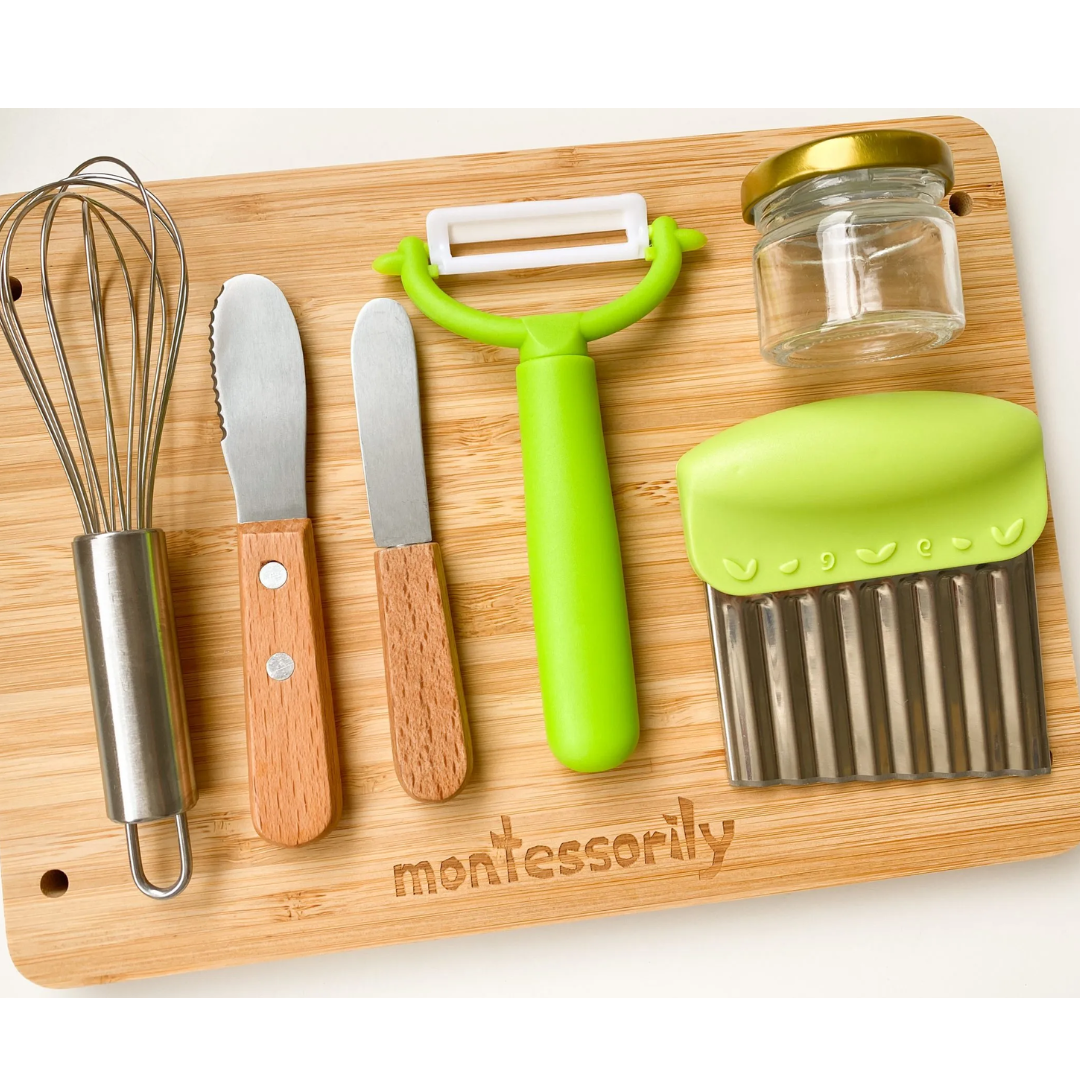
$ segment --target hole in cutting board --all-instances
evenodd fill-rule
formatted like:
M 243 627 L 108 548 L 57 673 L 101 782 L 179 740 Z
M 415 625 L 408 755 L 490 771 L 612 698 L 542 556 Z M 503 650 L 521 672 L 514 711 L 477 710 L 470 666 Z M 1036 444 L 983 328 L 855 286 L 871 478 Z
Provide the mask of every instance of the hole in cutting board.
M 9 276 L 9 284 L 11 291 L 13 300 L 18 301 L 22 295 L 23 287 L 21 281 L 17 278 L 13 276 Z
M 956 216 L 961 217 L 970 214 L 974 208 L 974 204 L 971 196 L 966 191 L 954 191 L 949 199 L 949 207 L 951 212 Z
M 501 240 L 482 241 L 470 243 L 451 243 L 451 254 L 455 257 L 470 255 L 504 253 L 509 252 L 539 250 L 557 250 L 570 247 L 595 246 L 624 243 L 628 240 L 625 230 L 611 231 Z
M 52 898 L 63 896 L 67 892 L 69 885 L 69 879 L 65 872 L 57 869 L 52 869 L 44 873 L 40 880 L 40 888 L 43 895 Z

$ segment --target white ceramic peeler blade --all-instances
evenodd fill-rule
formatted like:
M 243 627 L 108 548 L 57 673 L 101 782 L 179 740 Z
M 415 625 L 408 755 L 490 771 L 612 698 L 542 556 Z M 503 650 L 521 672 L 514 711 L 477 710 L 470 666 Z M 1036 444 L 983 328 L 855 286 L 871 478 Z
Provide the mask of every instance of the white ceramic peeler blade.
M 431 262 L 438 268 L 440 275 L 499 271 L 643 259 L 649 242 L 646 202 L 640 194 L 630 193 L 609 196 L 486 204 L 476 206 L 433 209 L 427 216 L 427 238 Z M 596 233 L 625 232 L 625 242 L 453 256 L 451 245 Z

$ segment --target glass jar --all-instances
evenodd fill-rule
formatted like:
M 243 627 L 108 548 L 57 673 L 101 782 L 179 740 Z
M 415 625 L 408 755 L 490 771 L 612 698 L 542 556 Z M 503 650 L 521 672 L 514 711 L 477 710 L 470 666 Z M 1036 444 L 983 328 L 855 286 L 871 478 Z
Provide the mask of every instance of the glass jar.
M 953 185 L 953 163 L 947 144 L 933 136 L 913 131 L 886 130 L 853 133 L 808 143 L 763 162 L 745 178 L 742 190 L 744 219 L 762 232 L 753 256 L 761 351 L 766 359 L 784 366 L 823 367 L 869 362 L 905 356 L 944 344 L 962 331 L 965 321 L 955 226 L 950 212 L 939 204 Z

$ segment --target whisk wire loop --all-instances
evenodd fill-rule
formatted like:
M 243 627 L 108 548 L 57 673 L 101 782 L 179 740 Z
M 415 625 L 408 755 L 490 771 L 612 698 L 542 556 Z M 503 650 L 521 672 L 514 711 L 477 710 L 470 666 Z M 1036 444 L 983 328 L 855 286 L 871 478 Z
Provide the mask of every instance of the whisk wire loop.
M 183 246 L 174 220 L 159 199 L 146 188 L 134 170 L 116 157 L 90 158 L 62 180 L 42 186 L 19 198 L 0 218 L 0 325 L 59 457 L 85 533 L 151 528 L 154 485 L 165 413 L 171 391 L 187 307 L 188 273 Z M 95 395 L 99 393 L 104 422 L 103 453 L 96 457 L 92 438 L 79 389 L 61 326 L 50 269 L 50 244 L 57 213 L 71 199 L 79 205 L 87 290 L 91 311 L 96 362 Z M 62 420 L 19 317 L 11 285 L 12 247 L 21 226 L 38 208 L 42 210 L 39 246 L 42 303 L 69 423 Z M 110 364 L 110 339 L 105 300 L 111 288 L 100 259 L 107 250 L 114 257 L 129 315 L 132 357 L 123 365 L 127 373 L 126 432 L 120 436 L 115 389 L 119 365 Z M 160 236 L 166 236 L 179 261 L 175 294 L 166 290 L 160 269 Z M 149 268 L 144 299 L 123 248 L 131 240 Z M 110 193 L 136 203 L 146 215 L 139 225 L 101 197 Z M 119 174 L 100 170 L 107 165 L 116 166 Z M 98 242 L 101 234 L 109 240 L 104 250 Z

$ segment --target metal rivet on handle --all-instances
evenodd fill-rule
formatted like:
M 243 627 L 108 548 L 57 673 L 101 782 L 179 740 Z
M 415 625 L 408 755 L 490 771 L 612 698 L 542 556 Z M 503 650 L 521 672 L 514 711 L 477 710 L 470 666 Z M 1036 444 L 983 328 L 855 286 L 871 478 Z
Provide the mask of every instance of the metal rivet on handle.
M 288 578 L 288 571 L 284 565 L 275 561 L 271 561 L 264 564 L 259 570 L 259 582 L 268 589 L 277 589 L 284 585 Z
M 295 664 L 293 659 L 288 653 L 280 652 L 272 655 L 266 663 L 266 669 L 268 676 L 276 681 L 284 681 L 290 678 L 295 669 Z

